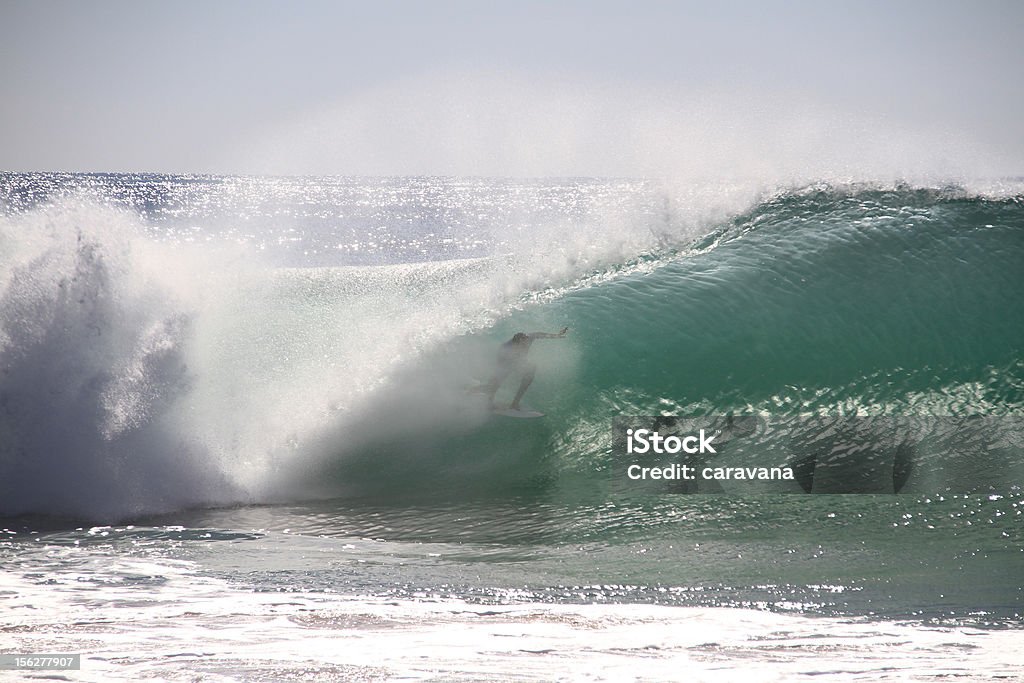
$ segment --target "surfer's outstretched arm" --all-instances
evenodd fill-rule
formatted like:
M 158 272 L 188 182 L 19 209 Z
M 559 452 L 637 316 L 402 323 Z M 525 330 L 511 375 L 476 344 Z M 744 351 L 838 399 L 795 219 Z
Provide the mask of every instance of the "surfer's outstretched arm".
M 565 326 L 559 333 L 555 333 L 535 332 L 528 335 L 531 339 L 562 338 L 566 336 L 569 328 Z

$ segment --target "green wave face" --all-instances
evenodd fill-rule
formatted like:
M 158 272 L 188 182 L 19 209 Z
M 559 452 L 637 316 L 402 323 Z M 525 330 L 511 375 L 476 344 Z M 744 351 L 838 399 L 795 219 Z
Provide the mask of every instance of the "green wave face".
M 943 191 L 898 189 L 890 191 L 809 191 L 779 196 L 678 253 L 661 257 L 662 266 L 570 288 L 564 295 L 524 305 L 485 333 L 457 339 L 423 361 L 423 365 L 457 377 L 486 374 L 486 359 L 516 331 L 572 329 L 566 340 L 538 340 L 530 352 L 539 372 L 525 400 L 547 414 L 543 421 L 484 421 L 454 435 L 446 428 L 419 429 L 400 439 L 390 436 L 343 455 L 340 476 L 361 492 L 391 488 L 403 481 L 415 489 L 434 473 L 437 484 L 450 491 L 454 488 L 563 487 L 577 474 L 593 489 L 595 472 L 608 474 L 619 456 L 611 448 L 611 421 L 618 416 L 751 412 L 784 417 L 811 413 L 837 415 L 1014 415 L 1024 407 L 1024 303 L 1020 282 L 1024 271 L 1024 207 L 1019 199 L 986 200 Z M 397 393 L 373 411 L 416 412 L 417 400 Z M 502 391 L 512 393 L 514 379 Z
M 1024 264 L 1024 206 L 1017 200 L 999 202 L 907 191 L 849 194 L 819 193 L 784 196 L 735 221 L 718 235 L 716 247 L 683 255 L 653 273 L 629 276 L 597 287 L 575 291 L 539 311 L 528 310 L 505 327 L 529 327 L 534 316 L 569 323 L 579 349 L 577 394 L 560 407 L 568 412 L 587 411 L 587 403 L 609 405 L 622 414 L 659 414 L 668 406 L 693 411 L 761 410 L 786 413 L 828 410 L 957 414 L 1013 410 L 1021 407 L 1021 351 L 1024 338 L 1024 299 L 1020 296 Z

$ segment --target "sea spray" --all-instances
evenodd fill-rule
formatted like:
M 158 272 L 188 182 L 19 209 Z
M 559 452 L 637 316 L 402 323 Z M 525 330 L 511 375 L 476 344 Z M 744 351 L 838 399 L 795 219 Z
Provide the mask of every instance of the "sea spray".
M 220 501 L 233 496 L 221 470 L 209 461 L 209 453 L 171 414 L 193 381 L 185 349 L 192 322 L 190 309 L 154 277 L 161 267 L 138 253 L 130 219 L 117 212 L 79 206 L 5 221 L 1 228 L 4 243 L 12 246 L 0 277 L 0 434 L 0 505 L 5 513 L 41 512 L 70 515 L 116 516 Z

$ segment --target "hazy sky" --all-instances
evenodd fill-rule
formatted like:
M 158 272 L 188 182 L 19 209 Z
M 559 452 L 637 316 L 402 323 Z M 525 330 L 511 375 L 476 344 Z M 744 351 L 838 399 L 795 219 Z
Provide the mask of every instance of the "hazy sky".
M 724 171 L 791 171 L 807 164 L 859 173 L 934 170 L 1024 175 L 1024 1 L 615 2 L 411 2 L 192 2 L 0 0 L 0 170 L 121 170 L 284 173 L 542 175 Z

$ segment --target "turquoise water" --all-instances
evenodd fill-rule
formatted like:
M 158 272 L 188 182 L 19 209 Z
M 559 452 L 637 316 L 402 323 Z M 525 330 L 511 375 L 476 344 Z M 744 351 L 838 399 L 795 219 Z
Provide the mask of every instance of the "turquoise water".
M 752 608 L 780 613 L 977 627 L 1018 627 L 1024 566 L 1021 416 L 1024 399 L 1024 296 L 1024 206 L 1019 193 L 947 188 L 828 186 L 757 192 L 729 186 L 678 189 L 626 180 L 303 179 L 5 174 L 0 179 L 0 405 L 0 564 L 25 579 L 124 582 L 124 594 L 162 582 L 167 563 L 188 563 L 190 580 L 220 581 L 245 595 L 284 593 L 467 601 L 472 604 L 645 604 Z M 933 431 L 976 418 L 992 425 L 954 449 L 915 436 L 913 467 L 897 487 L 853 495 L 839 477 L 805 490 L 721 488 L 717 494 L 630 483 L 611 430 L 618 416 L 758 414 L 777 424 L 810 415 L 930 418 Z M 537 341 L 530 353 L 539 370 L 526 401 L 547 415 L 539 420 L 495 419 L 466 389 L 489 375 L 498 345 L 517 331 L 555 331 L 568 325 L 567 339 Z M 165 569 L 108 576 L 98 566 L 122 560 L 154 562 Z M 871 455 L 854 452 L 843 461 L 854 472 L 874 467 Z M 866 438 L 876 454 L 884 439 L 873 432 Z

